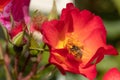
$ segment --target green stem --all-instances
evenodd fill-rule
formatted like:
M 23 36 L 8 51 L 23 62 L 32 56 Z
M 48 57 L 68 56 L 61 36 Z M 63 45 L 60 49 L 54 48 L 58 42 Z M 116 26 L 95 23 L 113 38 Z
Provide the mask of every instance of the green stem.
M 36 63 L 35 61 L 34 63 L 31 70 L 27 76 L 25 77 L 22 76 L 22 72 L 19 73 L 18 78 L 17 80 L 30 80 L 30 78 L 34 76 L 36 74 L 38 67 L 37 69 L 39 62 L 40 64 L 41 58 L 41 54 L 43 53 L 46 46 L 45 44 L 43 47 L 43 51 L 41 51 L 39 55 L 37 57 Z M 29 59 L 29 58 L 28 57 L 28 59 Z M 28 62 L 28 61 L 27 60 L 27 62 Z
M 29 48 L 33 50 L 44 51 L 50 51 L 48 49 L 44 49 L 36 48 Z
M 18 55 L 15 56 L 14 69 L 15 77 L 19 76 L 18 75 L 18 69 L 19 57 Z
M 4 65 L 4 67 L 6 75 L 6 80 L 11 80 L 11 78 L 10 74 L 6 65 Z
M 31 55 L 30 54 L 26 57 L 28 58 L 26 59 L 21 72 L 24 72 L 28 63 L 30 59 Z

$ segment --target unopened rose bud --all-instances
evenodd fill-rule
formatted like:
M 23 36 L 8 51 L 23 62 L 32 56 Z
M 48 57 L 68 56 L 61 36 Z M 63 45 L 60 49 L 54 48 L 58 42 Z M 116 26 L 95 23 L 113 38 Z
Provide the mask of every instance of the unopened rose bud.
M 58 19 L 58 14 L 56 5 L 56 1 L 54 0 L 53 0 L 53 4 L 52 9 L 48 16 L 48 20 Z

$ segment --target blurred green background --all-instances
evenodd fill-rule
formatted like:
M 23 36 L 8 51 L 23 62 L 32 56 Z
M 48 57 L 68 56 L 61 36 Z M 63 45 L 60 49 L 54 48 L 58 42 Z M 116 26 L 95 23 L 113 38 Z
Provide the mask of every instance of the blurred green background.
M 80 8 L 80 10 L 84 9 L 88 9 L 89 10 L 97 15 L 101 16 L 101 18 L 102 18 L 106 28 L 107 32 L 107 40 L 108 44 L 112 44 L 119 52 L 120 54 L 120 0 L 73 0 L 75 1 L 75 5 L 79 8 Z M 105 56 L 105 57 L 97 66 L 98 74 L 96 79 L 94 80 L 102 80 L 102 78 L 105 72 L 109 70 L 109 69 L 113 67 L 117 67 L 120 71 L 120 63 L 119 65 L 120 59 L 120 55 L 116 56 Z M 83 77 L 84 76 L 76 75 L 71 73 L 67 73 L 67 75 L 65 76 L 61 75 L 59 71 L 57 70 L 53 73 L 55 74 L 51 74 L 49 78 L 45 79 L 48 80 L 88 80 Z M 45 70 L 45 72 L 43 74 L 37 75 L 37 78 L 32 80 L 42 80 L 42 75 L 43 77 L 49 74 L 49 70 L 50 72 L 54 67 L 52 66 Z M 0 66 L 0 80 L 6 80 L 5 77 L 4 72 L 5 72 L 1 64 Z M 45 55 L 44 53 L 44 57 L 43 60 L 42 65 L 48 63 L 48 56 L 50 56 L 46 53 Z M 0 31 L 0 39 L 2 39 L 3 35 L 3 33 L 1 29 Z

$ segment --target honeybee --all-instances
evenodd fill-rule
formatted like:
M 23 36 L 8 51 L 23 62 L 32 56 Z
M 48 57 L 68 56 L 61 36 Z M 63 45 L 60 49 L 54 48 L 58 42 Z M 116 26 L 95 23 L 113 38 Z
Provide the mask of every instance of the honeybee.
M 81 58 L 82 56 L 82 52 L 78 46 L 74 45 L 73 44 L 71 48 L 70 49 L 70 50 L 73 54 L 74 55 L 76 56 L 74 57 Z

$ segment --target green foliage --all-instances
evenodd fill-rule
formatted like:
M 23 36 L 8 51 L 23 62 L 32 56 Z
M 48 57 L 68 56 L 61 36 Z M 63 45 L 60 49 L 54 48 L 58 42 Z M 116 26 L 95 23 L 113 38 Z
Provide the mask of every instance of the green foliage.
M 37 55 L 38 54 L 40 50 L 40 46 L 35 39 L 31 36 L 30 39 L 30 45 L 29 50 L 30 48 L 30 53 L 33 55 Z
M 113 20 L 114 19 L 115 20 L 120 19 L 119 13 L 118 12 L 120 9 L 119 7 L 119 10 L 117 5 L 119 5 L 118 1 L 120 0 L 75 0 L 75 4 L 80 10 L 83 9 L 87 9 L 98 15 L 99 15 L 103 18 L 109 20 Z
M 7 29 L 1 24 L 0 25 L 0 39 L 9 40 L 9 37 Z

